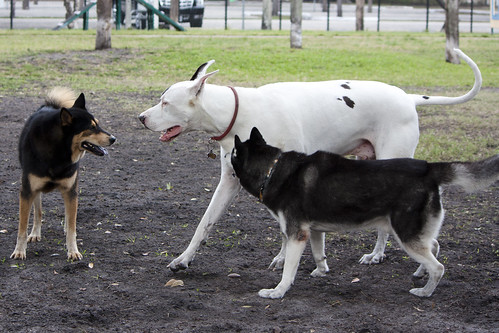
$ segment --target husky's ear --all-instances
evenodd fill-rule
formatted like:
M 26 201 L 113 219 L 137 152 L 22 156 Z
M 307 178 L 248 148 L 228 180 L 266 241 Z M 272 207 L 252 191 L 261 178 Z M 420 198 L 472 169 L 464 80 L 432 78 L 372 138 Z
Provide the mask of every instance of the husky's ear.
M 253 127 L 250 136 L 250 142 L 251 140 L 254 144 L 258 144 L 265 145 L 266 143 L 266 142 L 263 137 L 259 131 L 256 127 Z
M 62 126 L 67 126 L 71 125 L 72 121 L 72 116 L 69 111 L 65 108 L 62 108 L 60 113 L 60 117 Z
M 206 71 L 210 65 L 212 65 L 215 61 L 216 60 L 211 60 L 203 64 L 199 67 L 191 78 L 190 80 L 193 81 L 205 75 L 206 73 Z
M 235 135 L 235 139 L 234 140 L 235 144 L 234 146 L 236 150 L 240 148 L 238 147 L 240 147 L 242 143 L 238 135 Z
M 83 109 L 85 109 L 85 97 L 83 93 L 81 93 L 74 103 L 73 107 Z
M 207 79 L 218 72 L 218 70 L 215 71 L 210 73 L 209 73 L 195 80 L 195 83 L 193 87 L 191 88 L 193 93 L 196 97 L 199 95 L 203 88 Z

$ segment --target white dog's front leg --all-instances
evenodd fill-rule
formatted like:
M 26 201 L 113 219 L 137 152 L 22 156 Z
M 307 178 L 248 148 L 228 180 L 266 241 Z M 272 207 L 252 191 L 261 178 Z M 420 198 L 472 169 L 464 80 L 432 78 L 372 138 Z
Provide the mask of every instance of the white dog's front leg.
M 378 236 L 376 244 L 374 249 L 372 253 L 363 255 L 359 262 L 362 264 L 377 264 L 383 261 L 386 255 L 384 254 L 385 248 L 386 243 L 388 239 L 388 234 L 384 229 L 380 228 L 378 230 Z
M 286 251 L 286 255 L 283 272 L 282 278 L 279 284 L 273 289 L 263 289 L 259 291 L 259 296 L 265 298 L 282 298 L 289 289 L 293 283 L 296 275 L 301 256 L 305 248 L 308 239 L 298 240 L 294 237 L 293 237 L 287 241 Z
M 282 242 L 280 251 L 277 256 L 275 256 L 268 268 L 268 269 L 273 270 L 279 270 L 283 269 L 284 266 L 286 253 L 287 237 L 284 233 L 281 232 L 282 240 Z
M 202 218 L 188 247 L 182 254 L 171 262 L 168 266 L 172 271 L 177 271 L 180 269 L 186 269 L 193 259 L 196 252 L 199 247 L 207 238 L 213 226 L 219 219 L 228 207 L 233 199 L 239 191 L 241 187 L 237 178 L 232 175 L 232 168 L 224 164 L 223 156 L 222 158 L 222 170 L 221 179 L 215 191 L 211 201 L 205 213 Z
M 310 243 L 313 257 L 317 266 L 315 270 L 311 274 L 311 276 L 316 277 L 324 277 L 329 270 L 326 259 L 325 250 L 325 233 L 317 231 L 311 231 Z

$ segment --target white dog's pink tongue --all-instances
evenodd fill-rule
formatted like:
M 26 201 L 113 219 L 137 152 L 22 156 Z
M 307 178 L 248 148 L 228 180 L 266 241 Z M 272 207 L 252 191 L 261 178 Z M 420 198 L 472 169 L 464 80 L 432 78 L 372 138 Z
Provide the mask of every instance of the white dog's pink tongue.
M 181 133 L 182 129 L 180 126 L 175 126 L 170 128 L 165 132 L 161 134 L 160 141 L 165 142 L 171 141 L 173 139 Z

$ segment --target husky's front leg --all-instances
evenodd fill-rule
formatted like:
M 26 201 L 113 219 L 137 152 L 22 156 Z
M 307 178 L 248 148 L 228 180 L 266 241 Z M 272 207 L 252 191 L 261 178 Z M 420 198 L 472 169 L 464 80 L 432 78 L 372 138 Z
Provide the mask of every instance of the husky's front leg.
M 225 162 L 223 149 L 221 153 L 222 166 L 221 179 L 215 191 L 211 201 L 196 230 L 194 235 L 185 251 L 178 257 L 171 262 L 168 266 L 174 272 L 179 270 L 188 268 L 194 257 L 197 250 L 202 243 L 205 242 L 213 226 L 219 219 L 226 210 L 236 195 L 240 190 L 241 187 L 237 178 L 233 177 L 233 168 Z
M 309 237 L 310 232 L 301 230 L 296 235 L 292 235 L 287 241 L 286 246 L 286 255 L 284 265 L 282 278 L 279 284 L 273 289 L 263 289 L 258 292 L 259 296 L 265 298 L 282 298 L 289 289 L 293 283 L 296 275 L 299 263 Z

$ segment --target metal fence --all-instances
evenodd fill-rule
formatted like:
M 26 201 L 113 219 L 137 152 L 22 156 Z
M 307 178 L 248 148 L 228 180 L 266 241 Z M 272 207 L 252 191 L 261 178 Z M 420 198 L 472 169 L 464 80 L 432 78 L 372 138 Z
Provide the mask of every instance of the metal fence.
M 384 5 L 382 0 L 374 0 L 372 11 L 368 13 L 366 4 L 364 19 L 364 30 L 375 31 L 441 32 L 445 19 L 445 11 L 433 0 L 427 2 L 428 6 L 414 7 L 406 6 Z M 205 0 L 205 9 L 202 27 L 197 29 L 261 30 L 262 2 L 245 0 L 229 1 L 213 1 Z M 10 0 L 0 0 L 0 29 L 21 29 L 25 28 L 46 29 L 52 29 L 65 20 L 65 10 L 62 1 L 39 1 L 37 5 L 30 3 L 30 10 L 22 10 L 22 1 L 16 1 L 16 16 L 10 19 Z M 325 12 L 321 3 L 313 1 L 303 3 L 303 11 L 302 30 L 331 31 L 355 31 L 355 5 L 351 3 L 343 4 L 342 9 L 342 17 L 337 15 L 337 1 L 331 2 Z M 490 12 L 488 7 L 478 7 L 462 7 L 460 11 L 460 32 L 470 32 L 487 33 L 491 32 L 489 20 Z M 272 18 L 272 30 L 289 30 L 290 26 L 289 18 L 290 8 L 289 1 L 282 1 L 278 15 Z M 95 29 L 96 24 L 96 13 L 95 6 L 88 12 L 89 19 L 88 28 Z M 76 28 L 83 28 L 83 20 L 75 20 Z M 181 23 L 186 29 L 190 29 L 189 24 Z

